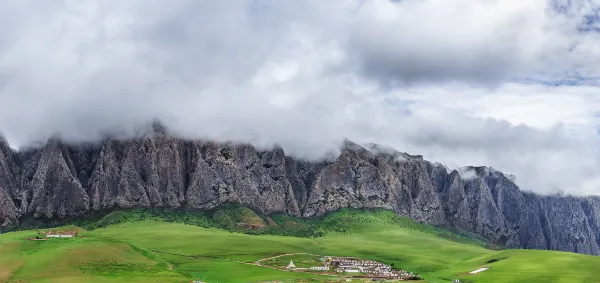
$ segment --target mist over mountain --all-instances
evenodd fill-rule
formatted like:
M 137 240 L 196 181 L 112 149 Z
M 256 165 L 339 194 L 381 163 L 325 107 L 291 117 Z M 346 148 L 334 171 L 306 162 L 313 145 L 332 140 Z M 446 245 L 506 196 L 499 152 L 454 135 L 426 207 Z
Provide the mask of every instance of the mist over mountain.
M 416 1 L 361 0 L 282 2 L 234 0 L 204 2 L 181 0 L 166 5 L 161 1 L 49 1 L 42 5 L 35 1 L 0 1 L 0 129 L 13 149 L 43 143 L 56 132 L 68 142 L 100 142 L 107 132 L 130 137 L 146 122 L 157 117 L 182 138 L 221 141 L 236 140 L 266 149 L 277 143 L 290 155 L 314 161 L 337 149 L 346 137 L 354 142 L 383 144 L 408 152 L 420 154 L 453 169 L 469 164 L 492 167 L 513 174 L 522 189 L 542 193 L 564 192 L 577 195 L 599 194 L 600 185 L 597 79 L 600 75 L 600 43 L 593 1 L 534 0 L 530 1 Z
M 56 221 L 127 208 L 163 208 L 209 210 L 226 203 L 238 203 L 265 214 L 284 213 L 299 217 L 314 217 L 343 208 L 385 208 L 422 222 L 465 233 L 477 234 L 496 244 L 511 248 L 549 249 L 600 255 L 600 197 L 543 196 L 522 192 L 510 177 L 491 167 L 466 167 L 458 170 L 449 170 L 441 164 L 424 160 L 422 156 L 403 153 L 384 146 L 373 144 L 362 146 L 347 140 L 342 146 L 339 156 L 318 161 L 306 161 L 287 155 L 281 147 L 258 149 L 248 144 L 183 139 L 169 136 L 165 129 L 156 125 L 141 138 L 121 140 L 109 139 L 93 144 L 69 144 L 54 136 L 41 147 L 16 152 L 10 149 L 4 139 L 0 139 L 0 230 L 16 229 L 26 221 Z

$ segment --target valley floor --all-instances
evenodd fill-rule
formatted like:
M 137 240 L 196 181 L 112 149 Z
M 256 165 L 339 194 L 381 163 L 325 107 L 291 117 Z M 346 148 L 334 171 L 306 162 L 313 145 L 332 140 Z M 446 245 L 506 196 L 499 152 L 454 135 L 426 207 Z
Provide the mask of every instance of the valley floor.
M 255 264 L 260 260 L 264 261 L 278 256 L 296 254 L 332 255 L 370 259 L 421 275 L 428 282 L 451 282 L 456 279 L 467 282 L 600 282 L 600 273 L 596 272 L 600 262 L 600 257 L 550 251 L 516 250 L 495 251 L 486 249 L 479 243 L 443 235 L 434 228 L 418 224 L 406 219 L 390 221 L 384 220 L 392 216 L 375 212 L 351 212 L 345 211 L 330 216 L 330 223 L 351 223 L 353 228 L 346 232 L 329 231 L 322 237 L 307 238 L 269 235 L 250 235 L 218 229 L 153 220 L 127 222 L 87 231 L 81 231 L 78 237 L 64 239 L 59 238 L 42 241 L 32 241 L 25 238 L 35 237 L 36 230 L 13 232 L 0 235 L 0 282 L 190 282 L 194 280 L 206 282 L 339 282 L 341 278 L 310 273 L 284 271 Z M 468 273 L 483 267 L 491 267 L 485 271 L 473 274 Z M 65 226 L 66 230 L 79 228 Z

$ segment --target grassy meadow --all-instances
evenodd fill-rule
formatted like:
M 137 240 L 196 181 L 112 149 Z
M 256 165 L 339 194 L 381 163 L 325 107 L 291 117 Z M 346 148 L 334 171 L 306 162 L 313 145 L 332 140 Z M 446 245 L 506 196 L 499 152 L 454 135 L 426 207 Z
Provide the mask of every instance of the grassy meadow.
M 210 282 L 338 282 L 340 278 L 323 275 L 276 270 L 252 264 L 257 261 L 284 254 L 301 253 L 336 256 L 349 256 L 375 260 L 419 274 L 428 282 L 451 282 L 454 278 L 467 282 L 600 282 L 600 273 L 595 271 L 600 264 L 600 257 L 550 251 L 518 250 L 487 250 L 484 242 L 463 237 L 395 215 L 387 211 L 367 211 L 343 210 L 329 215 L 321 219 L 303 220 L 282 216 L 262 217 L 242 208 L 229 208 L 209 215 L 197 215 L 179 212 L 174 217 L 172 213 L 158 212 L 114 212 L 99 220 L 80 224 L 85 228 L 80 237 L 69 239 L 52 239 L 45 241 L 28 241 L 25 237 L 35 237 L 37 230 L 4 233 L 0 237 L 0 282 L 188 282 L 195 280 Z M 277 266 L 285 266 L 292 258 L 296 265 L 310 264 L 319 257 L 309 255 L 291 255 L 265 261 Z M 491 269 L 470 276 L 468 272 L 488 265 Z M 297 236 L 285 236 L 286 232 Z M 75 227 L 64 227 L 65 231 Z

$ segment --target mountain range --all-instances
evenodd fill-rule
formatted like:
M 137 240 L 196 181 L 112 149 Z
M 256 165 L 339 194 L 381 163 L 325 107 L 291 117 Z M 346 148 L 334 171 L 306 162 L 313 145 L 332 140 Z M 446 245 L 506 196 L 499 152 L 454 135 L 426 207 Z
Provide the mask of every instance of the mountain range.
M 155 127 L 150 134 L 131 139 L 106 139 L 99 143 L 69 144 L 54 136 L 41 146 L 17 151 L 11 149 L 5 139 L 0 137 L 0 223 L 4 231 L 17 228 L 24 219 L 63 219 L 83 216 L 98 211 L 138 207 L 151 208 L 155 207 L 208 210 L 225 203 L 238 203 L 265 214 L 281 212 L 298 217 L 316 217 L 341 208 L 385 208 L 418 221 L 453 230 L 477 234 L 496 244 L 510 248 L 545 249 L 600 255 L 600 196 L 580 197 L 556 195 L 543 196 L 521 191 L 511 177 L 490 167 L 464 167 L 461 172 L 424 160 L 422 156 L 411 155 L 373 144 L 360 146 L 349 141 L 345 142 L 338 157 L 319 161 L 306 161 L 286 155 L 283 149 L 260 150 L 248 144 L 228 143 L 184 139 L 169 135 L 163 127 Z

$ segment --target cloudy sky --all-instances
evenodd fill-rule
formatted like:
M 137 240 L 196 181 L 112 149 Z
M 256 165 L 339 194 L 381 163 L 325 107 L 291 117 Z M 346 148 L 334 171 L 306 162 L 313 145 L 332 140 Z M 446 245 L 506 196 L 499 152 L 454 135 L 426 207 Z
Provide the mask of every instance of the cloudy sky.
M 262 0 L 225 0 L 213 1 L 179 0 L 16 1 L 0 0 L 0 129 L 14 148 L 45 139 L 55 131 L 72 141 L 97 139 L 101 131 L 117 127 L 128 131 L 153 118 L 160 118 L 173 130 L 188 137 L 247 141 L 264 147 L 278 142 L 289 154 L 314 159 L 337 147 L 345 137 L 358 142 L 380 143 L 442 163 L 451 168 L 467 165 L 488 165 L 514 175 L 522 189 L 543 193 L 600 194 L 600 0 L 395 0 L 278 1 Z

